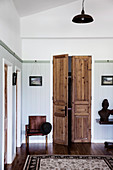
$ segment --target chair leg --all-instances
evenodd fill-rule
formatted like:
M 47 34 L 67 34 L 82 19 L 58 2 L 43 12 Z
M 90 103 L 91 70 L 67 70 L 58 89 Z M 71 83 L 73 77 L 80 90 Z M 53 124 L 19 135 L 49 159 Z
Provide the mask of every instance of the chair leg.
M 26 148 L 28 144 L 27 141 L 27 134 L 26 136 Z
M 46 136 L 46 148 L 47 146 L 47 141 L 48 139 L 46 134 Z
M 26 147 L 28 147 L 29 143 L 29 136 L 26 135 Z
M 29 135 L 27 138 L 27 146 L 29 146 Z

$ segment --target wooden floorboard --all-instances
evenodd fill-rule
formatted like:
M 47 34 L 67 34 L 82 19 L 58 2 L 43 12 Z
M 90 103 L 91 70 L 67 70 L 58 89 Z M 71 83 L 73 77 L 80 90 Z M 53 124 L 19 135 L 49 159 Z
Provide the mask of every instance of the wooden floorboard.
M 48 148 L 47 149 L 45 144 L 30 144 L 29 146 L 29 150 L 27 149 L 25 143 L 24 145 L 23 143 L 21 148 L 17 148 L 17 152 L 16 157 L 14 161 L 11 165 L 7 165 L 5 166 L 5 170 L 23 170 L 23 168 L 27 155 L 43 155 L 47 154 L 52 155 L 52 154 L 73 155 L 113 155 L 113 148 L 111 149 L 106 149 L 104 146 L 104 144 L 85 144 L 87 143 L 81 144 L 75 144 L 71 143 L 67 148 L 67 146 L 48 144 Z

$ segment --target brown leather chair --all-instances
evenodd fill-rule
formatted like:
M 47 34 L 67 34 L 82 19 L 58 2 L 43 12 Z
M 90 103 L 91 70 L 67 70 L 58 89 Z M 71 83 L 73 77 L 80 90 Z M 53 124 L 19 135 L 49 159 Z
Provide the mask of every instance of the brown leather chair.
M 28 146 L 29 142 L 29 136 L 40 136 L 38 135 L 44 136 L 44 135 L 41 130 L 41 126 L 44 125 L 42 124 L 46 122 L 46 116 L 29 116 L 29 124 L 27 125 L 25 125 L 25 129 L 26 143 L 26 148 Z M 47 135 L 45 135 L 46 137 L 46 148 L 47 146 Z

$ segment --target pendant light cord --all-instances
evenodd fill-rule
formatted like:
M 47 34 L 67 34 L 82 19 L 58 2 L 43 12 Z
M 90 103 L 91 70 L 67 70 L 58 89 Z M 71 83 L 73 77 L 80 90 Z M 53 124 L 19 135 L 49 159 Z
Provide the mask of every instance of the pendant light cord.
M 86 0 L 83 0 L 82 5 L 82 10 L 84 10 L 84 1 Z
M 84 14 L 85 13 L 84 10 L 84 1 L 86 0 L 83 0 L 82 3 L 82 9 L 81 13 Z

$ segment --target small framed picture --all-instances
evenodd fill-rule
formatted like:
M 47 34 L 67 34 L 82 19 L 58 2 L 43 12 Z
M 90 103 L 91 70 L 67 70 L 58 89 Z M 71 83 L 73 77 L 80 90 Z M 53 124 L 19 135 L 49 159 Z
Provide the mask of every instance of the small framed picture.
M 42 76 L 29 76 L 29 86 L 42 86 Z
M 113 76 L 102 76 L 101 79 L 101 85 L 113 85 Z

